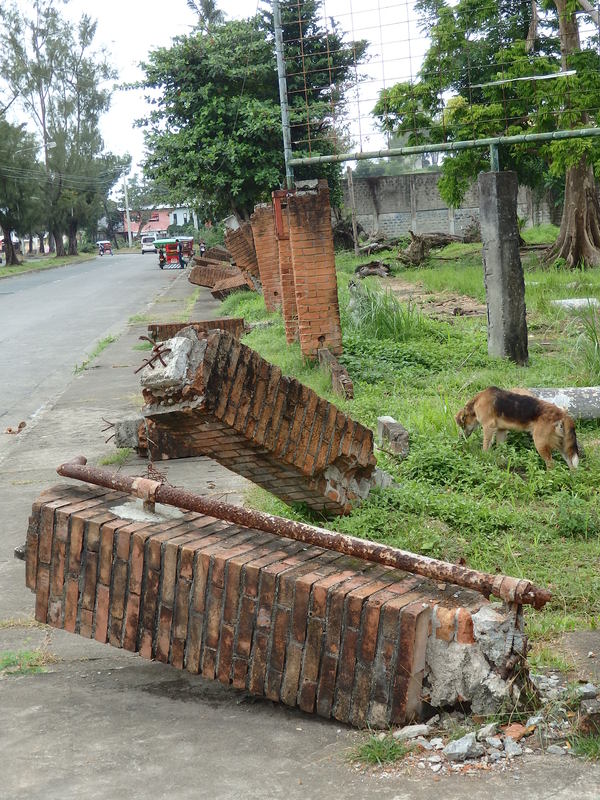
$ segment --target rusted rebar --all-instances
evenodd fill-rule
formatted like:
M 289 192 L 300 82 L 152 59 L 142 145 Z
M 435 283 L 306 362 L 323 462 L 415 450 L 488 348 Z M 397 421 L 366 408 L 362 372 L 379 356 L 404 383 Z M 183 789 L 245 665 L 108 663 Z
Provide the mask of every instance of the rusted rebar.
M 159 342 L 154 344 L 150 358 L 144 359 L 142 365 L 133 372 L 136 374 L 146 367 L 154 368 L 154 362 L 158 359 L 164 368 L 166 364 L 163 357 L 167 354 L 171 352 L 170 348 L 165 347 L 163 342 Z M 152 342 L 148 337 L 141 336 L 138 338 Z
M 115 490 L 132 494 L 148 503 L 161 503 L 184 509 L 306 543 L 423 576 L 435 580 L 453 584 L 478 591 L 487 597 L 494 595 L 507 602 L 531 605 L 538 609 L 544 606 L 552 597 L 547 589 L 536 586 L 528 580 L 501 575 L 493 575 L 366 540 L 280 517 L 206 498 L 147 478 L 127 476 L 87 465 L 85 457 L 81 456 L 56 468 L 58 474 Z

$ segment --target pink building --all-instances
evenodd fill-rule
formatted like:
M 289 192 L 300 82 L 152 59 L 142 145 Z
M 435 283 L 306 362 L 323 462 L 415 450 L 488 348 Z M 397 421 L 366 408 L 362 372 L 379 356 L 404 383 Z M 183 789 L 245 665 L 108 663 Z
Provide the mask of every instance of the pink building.
M 172 207 L 161 207 L 152 210 L 150 213 L 150 219 L 142 228 L 142 233 L 151 233 L 166 234 L 168 228 L 171 223 L 171 217 Z M 131 231 L 134 238 L 138 237 L 139 223 L 139 213 L 134 211 L 130 211 Z M 123 231 L 127 237 L 128 232 L 127 225 L 126 213 L 123 209 L 122 213 L 123 217 Z

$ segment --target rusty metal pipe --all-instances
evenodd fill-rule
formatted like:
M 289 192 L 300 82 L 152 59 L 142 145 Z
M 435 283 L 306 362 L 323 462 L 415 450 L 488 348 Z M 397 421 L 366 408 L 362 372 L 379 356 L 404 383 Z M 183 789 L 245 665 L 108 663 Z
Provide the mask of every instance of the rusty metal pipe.
M 529 580 L 489 574 L 344 534 L 334 532 L 311 525 L 205 498 L 184 490 L 175 488 L 147 478 L 131 477 L 87 465 L 84 456 L 57 467 L 58 474 L 115 490 L 132 494 L 148 503 L 162 503 L 299 541 L 430 578 L 475 590 L 487 597 L 493 594 L 506 602 L 531 605 L 538 609 L 551 599 L 551 594 L 547 589 L 533 585 Z

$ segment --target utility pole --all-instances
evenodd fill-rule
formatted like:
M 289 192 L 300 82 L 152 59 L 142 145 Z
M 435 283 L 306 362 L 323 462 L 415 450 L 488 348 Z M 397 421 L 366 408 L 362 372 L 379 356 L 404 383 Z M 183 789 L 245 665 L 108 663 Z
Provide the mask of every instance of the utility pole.
M 289 163 L 292 157 L 291 137 L 288 102 L 287 97 L 287 85 L 283 43 L 283 35 L 279 0 L 272 0 L 277 68 L 278 73 L 281 114 L 283 137 L 285 169 L 286 169 L 286 188 L 292 190 L 294 185 L 294 177 L 293 168 Z
M 127 229 L 128 235 L 128 245 L 131 249 L 132 245 L 132 235 L 131 228 L 130 213 L 128 197 L 126 181 L 126 177 L 124 173 L 123 178 L 123 182 L 124 192 L 126 211 Z

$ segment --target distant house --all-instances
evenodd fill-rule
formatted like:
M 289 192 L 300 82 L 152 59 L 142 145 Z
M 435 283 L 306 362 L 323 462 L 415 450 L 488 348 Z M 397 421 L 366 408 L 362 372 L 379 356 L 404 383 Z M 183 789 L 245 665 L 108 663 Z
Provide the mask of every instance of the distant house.
M 190 224 L 198 227 L 197 217 L 191 208 L 186 207 L 160 206 L 151 210 L 150 219 L 142 228 L 142 233 L 156 233 L 160 235 L 166 235 L 168 227 L 172 225 L 184 226 Z M 131 231 L 133 238 L 137 238 L 139 231 L 139 214 L 130 210 Z M 120 209 L 122 216 L 122 228 L 118 231 L 127 236 L 127 225 L 126 212 L 124 209 Z
M 186 226 L 191 223 L 195 228 L 199 228 L 198 218 L 192 209 L 188 207 L 176 207 L 170 212 L 171 224 L 179 226 Z

